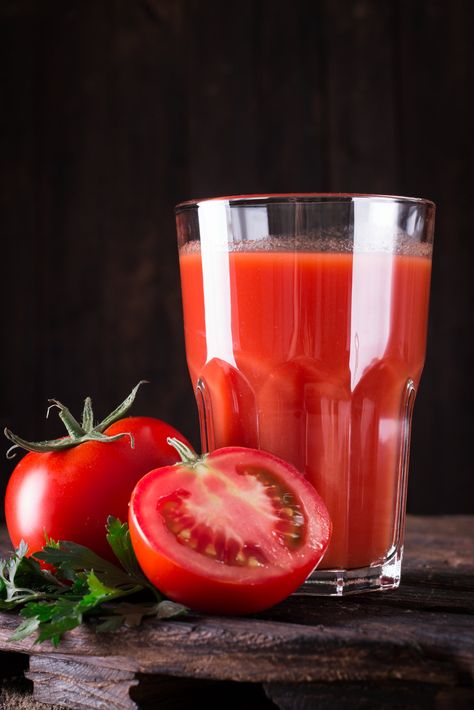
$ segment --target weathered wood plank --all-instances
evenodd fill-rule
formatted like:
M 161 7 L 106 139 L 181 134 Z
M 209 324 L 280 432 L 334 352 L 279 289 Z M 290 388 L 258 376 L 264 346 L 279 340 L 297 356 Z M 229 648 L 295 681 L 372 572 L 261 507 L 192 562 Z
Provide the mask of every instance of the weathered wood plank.
M 29 659 L 27 655 L 8 652 L 0 652 L 0 708 L 3 710 L 57 710 L 51 705 L 40 705 L 32 700 L 32 696 L 33 684 L 23 675 L 28 668 Z
M 453 615 L 405 610 L 396 615 L 393 609 L 380 606 L 373 608 L 348 602 L 334 602 L 332 609 L 313 598 L 310 603 L 304 605 L 300 624 L 264 619 L 191 618 L 180 622 L 148 622 L 138 630 L 129 629 L 112 636 L 95 634 L 88 628 L 79 628 L 68 634 L 61 643 L 60 654 L 124 658 L 127 668 L 144 673 L 155 673 L 241 681 L 322 681 L 402 678 L 406 680 L 456 684 L 464 677 L 472 677 L 474 670 L 474 633 L 472 617 L 461 614 Z M 0 645 L 4 648 L 16 622 L 14 617 L 3 614 L 0 618 Z M 45 647 L 33 646 L 30 640 L 10 643 L 12 650 L 55 655 L 55 651 Z
M 90 707 L 103 708 L 107 707 L 113 710 L 133 710 L 138 706 L 130 699 L 130 689 L 139 684 L 134 673 L 117 668 L 104 667 L 93 663 L 84 663 L 79 658 L 61 659 L 48 656 L 30 656 L 30 671 L 25 673 L 26 677 L 34 683 L 33 697 L 38 701 L 45 703 L 54 703 L 77 710 Z
M 423 610 L 470 613 L 474 613 L 474 518 L 470 516 L 407 516 L 405 552 L 402 570 L 402 580 L 400 588 L 377 597 L 377 604 Z M 357 603 L 375 604 L 375 600 L 372 594 L 357 596 Z
M 34 684 L 34 698 L 40 702 L 51 703 L 77 710 L 89 708 L 117 710 L 133 710 L 137 708 L 165 708 L 169 710 L 180 710 L 195 708 L 202 702 L 208 706 L 239 710 L 247 704 L 262 709 L 275 707 L 258 684 L 234 683 L 219 682 L 161 675 L 144 675 L 123 670 L 120 666 L 101 665 L 100 659 L 79 657 L 59 657 L 42 655 L 30 657 L 30 670 L 25 674 Z
M 223 618 L 194 615 L 175 621 L 149 621 L 138 629 L 125 629 L 113 635 L 97 635 L 86 625 L 66 635 L 58 650 L 47 644 L 34 645 L 31 639 L 13 643 L 7 640 L 17 623 L 16 614 L 0 614 L 0 648 L 55 659 L 62 663 L 91 663 L 105 673 L 119 669 L 129 679 L 137 673 L 252 682 L 388 682 L 425 683 L 454 687 L 471 683 L 474 672 L 474 625 L 472 613 L 472 560 L 470 553 L 472 542 L 472 520 L 446 518 L 421 520 L 410 518 L 408 522 L 407 547 L 413 539 L 415 553 L 423 556 L 423 563 L 418 568 L 413 550 L 408 556 L 407 585 L 396 591 L 337 599 L 293 596 L 278 606 L 252 618 Z
M 317 683 L 295 684 L 271 683 L 264 686 L 267 694 L 278 706 L 282 710 L 334 710 L 337 706 L 337 710 L 391 710 L 398 708 L 405 710 L 433 710 L 437 708 L 463 710 L 471 710 L 474 702 L 474 690 L 462 688 L 444 688 L 426 683 L 413 683 L 393 682 L 380 684 L 360 683 L 349 683 L 325 684 Z
M 433 563 L 440 563 L 446 569 L 462 573 L 465 568 L 474 569 L 474 516 L 455 515 L 435 516 L 412 516 L 407 516 L 404 569 L 409 571 L 413 566 L 417 569 L 426 567 Z

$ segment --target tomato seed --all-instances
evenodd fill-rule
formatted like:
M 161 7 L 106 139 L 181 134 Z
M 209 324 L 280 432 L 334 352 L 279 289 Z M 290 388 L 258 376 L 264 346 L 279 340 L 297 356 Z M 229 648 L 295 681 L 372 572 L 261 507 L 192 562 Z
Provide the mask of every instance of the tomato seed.
M 247 565 L 250 567 L 261 567 L 264 565 L 258 561 L 255 557 L 250 557 L 249 559 L 248 557 Z

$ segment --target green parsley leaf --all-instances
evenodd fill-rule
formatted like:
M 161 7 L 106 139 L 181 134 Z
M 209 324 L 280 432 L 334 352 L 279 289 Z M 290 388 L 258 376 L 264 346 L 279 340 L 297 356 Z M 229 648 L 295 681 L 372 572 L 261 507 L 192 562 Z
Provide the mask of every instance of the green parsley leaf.
M 156 589 L 152 586 L 144 575 L 140 567 L 131 543 L 129 528 L 127 523 L 123 523 L 113 516 L 109 516 L 107 522 L 107 540 L 115 555 L 132 579 L 146 587 L 152 588 L 156 595 L 161 598 Z
M 107 609 L 113 613 L 113 616 L 100 617 L 101 623 L 96 627 L 96 631 L 100 633 L 112 631 L 118 629 L 122 624 L 128 626 L 137 626 L 141 624 L 144 617 L 155 617 L 159 619 L 175 618 L 185 614 L 189 611 L 185 606 L 168 600 L 164 600 L 157 603 L 152 603 L 148 602 L 138 603 L 123 602 L 111 605 L 107 605 Z
M 55 589 L 63 586 L 61 582 L 53 577 L 48 573 L 41 570 L 37 562 L 26 556 L 28 548 L 25 542 L 21 541 L 19 547 L 9 560 L 0 559 L 0 610 L 10 610 L 32 599 L 46 597 L 54 593 Z
M 115 565 L 99 556 L 88 548 L 69 541 L 55 541 L 48 538 L 42 551 L 34 554 L 36 559 L 26 557 L 28 549 L 23 541 L 9 560 L 0 560 L 0 610 L 9 610 L 21 606 L 22 620 L 10 639 L 17 641 L 35 633 L 38 644 L 49 639 L 56 646 L 64 633 L 80 625 L 86 618 L 96 622 L 91 626 L 98 632 L 113 632 L 123 625 L 138 626 L 146 616 L 160 619 L 176 617 L 188 612 L 184 606 L 163 598 L 157 589 L 151 585 L 141 571 L 132 547 L 128 525 L 110 516 L 107 522 L 107 539 L 119 563 Z M 51 565 L 55 571 L 45 570 L 38 564 L 37 559 Z
M 16 629 L 9 639 L 11 641 L 19 641 L 36 632 L 40 624 L 39 618 L 35 616 L 25 619 Z
M 51 547 L 45 546 L 41 552 L 35 553 L 36 558 L 56 568 L 62 575 L 66 579 L 72 581 L 76 578 L 77 571 L 94 569 L 97 575 L 107 584 L 111 586 L 130 585 L 131 581 L 129 577 L 124 570 L 97 555 L 95 552 L 86 547 L 70 541 L 60 541 L 59 547 Z

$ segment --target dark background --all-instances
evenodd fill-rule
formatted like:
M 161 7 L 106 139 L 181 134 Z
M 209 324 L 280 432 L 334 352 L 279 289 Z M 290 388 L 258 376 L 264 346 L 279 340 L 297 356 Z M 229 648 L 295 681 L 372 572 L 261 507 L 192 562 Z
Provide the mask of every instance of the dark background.
M 322 0 L 283 2 L 279 0 L 229 2 L 202 0 L 2 0 L 0 4 L 0 126 L 2 345 L 0 351 L 0 422 L 29 439 L 60 435 L 59 423 L 44 419 L 48 396 L 60 398 L 79 414 L 85 394 L 94 395 L 97 416 L 106 414 L 144 376 L 152 382 L 140 392 L 134 412 L 154 415 L 170 421 L 198 445 L 196 409 L 185 363 L 173 211 L 174 203 L 192 197 L 271 191 L 345 191 L 395 193 L 432 198 L 438 205 L 427 362 L 415 410 L 408 510 L 419 513 L 473 512 L 471 440 L 474 436 L 470 375 L 473 358 L 473 125 L 473 68 L 474 4 L 469 0 Z M 0 490 L 13 466 L 4 461 Z

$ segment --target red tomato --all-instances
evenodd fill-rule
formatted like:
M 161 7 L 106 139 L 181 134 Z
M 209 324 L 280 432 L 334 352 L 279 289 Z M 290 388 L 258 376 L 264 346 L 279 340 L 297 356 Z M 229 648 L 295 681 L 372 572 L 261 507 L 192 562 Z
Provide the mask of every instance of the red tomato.
M 173 463 L 179 459 L 178 453 L 166 443 L 167 437 L 174 436 L 186 441 L 174 428 L 158 419 L 146 417 L 128 417 L 119 420 L 108 427 L 103 434 L 111 436 L 128 431 L 134 436 L 134 449 L 128 436 L 108 443 L 89 441 L 61 451 L 41 453 L 31 452 L 25 455 L 15 468 L 8 484 L 5 501 L 6 521 L 11 540 L 16 548 L 22 538 L 28 544 L 30 553 L 44 548 L 45 534 L 54 539 L 70 540 L 89 547 L 102 556 L 115 560 L 105 537 L 106 516 L 110 515 L 127 520 L 130 494 L 138 480 L 151 469 Z
M 253 613 L 276 604 L 298 588 L 322 558 L 329 542 L 331 524 L 326 507 L 316 491 L 293 466 L 266 452 L 240 447 L 227 447 L 198 459 L 185 452 L 183 463 L 150 472 L 136 484 L 130 503 L 129 520 L 132 543 L 144 574 L 167 596 L 198 611 L 237 614 Z

